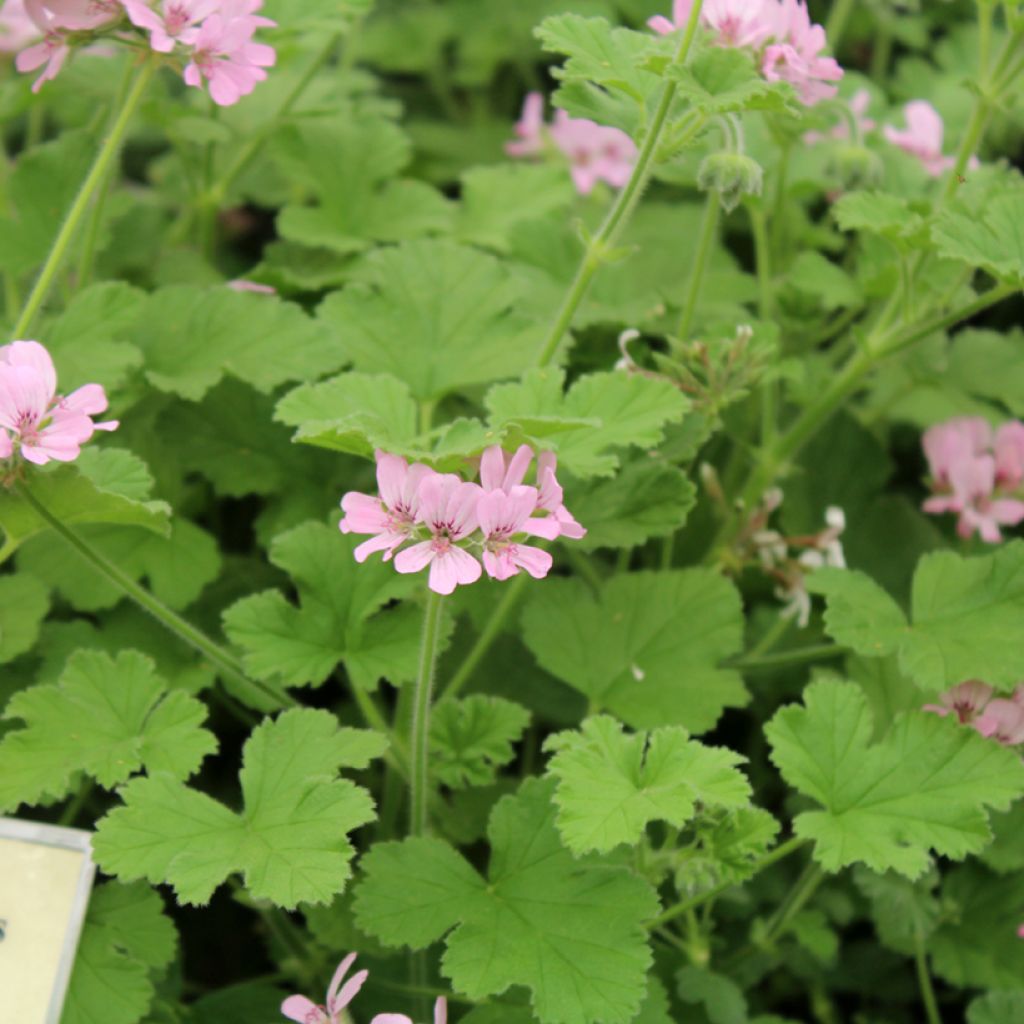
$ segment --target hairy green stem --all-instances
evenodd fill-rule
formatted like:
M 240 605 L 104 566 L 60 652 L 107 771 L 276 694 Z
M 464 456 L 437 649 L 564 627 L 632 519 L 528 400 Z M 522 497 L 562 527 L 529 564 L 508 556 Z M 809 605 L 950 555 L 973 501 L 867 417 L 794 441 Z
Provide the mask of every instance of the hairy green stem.
M 509 616 L 522 595 L 529 577 L 526 573 L 519 573 L 506 587 L 501 600 L 495 608 L 476 641 L 449 682 L 441 695 L 440 700 L 452 699 L 463 689 L 501 632 Z
M 688 338 L 699 299 L 709 255 L 716 237 L 720 211 L 720 197 L 717 189 L 710 189 L 707 195 L 701 229 L 691 270 L 687 292 L 677 330 L 678 339 L 685 344 Z
M 726 663 L 728 667 L 747 672 L 773 669 L 814 662 L 822 660 L 839 658 L 848 653 L 846 648 L 833 644 L 819 644 L 800 647 L 774 653 L 759 655 L 750 654 Z
M 942 1024 L 942 1020 L 933 986 L 927 958 L 923 935 L 918 930 L 915 935 L 915 960 L 917 977 L 922 1003 L 925 1009 L 928 1024 Z
M 57 533 L 105 578 L 181 640 L 208 659 L 222 676 L 264 701 L 269 700 L 277 707 L 296 706 L 298 702 L 288 695 L 279 693 L 263 683 L 249 678 L 238 660 L 218 644 L 165 605 L 147 590 L 132 579 L 47 508 L 23 481 L 14 485 L 15 490 L 47 525 Z
M 425 612 L 419 664 L 414 694 L 410 733 L 409 781 L 410 785 L 410 834 L 416 836 L 426 834 L 428 819 L 429 771 L 429 740 L 430 718 L 443 611 L 443 598 L 432 590 L 428 594 Z
M 676 81 L 666 80 L 654 115 L 649 126 L 629 181 L 620 192 L 608 215 L 596 234 L 588 242 L 578 269 L 550 330 L 537 356 L 536 365 L 542 367 L 548 365 L 556 355 L 560 344 L 589 288 L 594 276 L 631 215 L 648 181 L 657 147 L 677 90 Z M 697 31 L 703 0 L 695 0 L 674 60 L 678 64 L 685 63 Z M 698 120 L 692 127 L 690 138 L 699 131 L 704 121 Z
M 855 7 L 855 0 L 834 0 L 825 28 L 827 41 L 833 53 L 835 53 L 845 30 L 849 17 Z
M 647 923 L 647 928 L 658 928 L 666 923 L 686 914 L 705 903 L 716 898 L 738 883 L 731 880 L 720 883 L 711 889 L 681 902 L 667 909 Z M 799 837 L 793 837 L 763 856 L 753 865 L 752 874 L 755 875 L 804 846 L 809 840 Z
M 770 945 L 788 931 L 795 916 L 800 912 L 816 891 L 825 878 L 823 871 L 816 862 L 810 860 L 782 903 L 769 921 L 762 939 L 763 944 Z
M 26 337 L 63 264 L 74 237 L 96 191 L 105 180 L 108 170 L 119 152 L 132 117 L 158 65 L 157 57 L 149 57 L 142 64 L 117 116 L 108 132 L 84 181 L 62 224 L 40 273 L 13 329 L 12 336 L 17 339 Z

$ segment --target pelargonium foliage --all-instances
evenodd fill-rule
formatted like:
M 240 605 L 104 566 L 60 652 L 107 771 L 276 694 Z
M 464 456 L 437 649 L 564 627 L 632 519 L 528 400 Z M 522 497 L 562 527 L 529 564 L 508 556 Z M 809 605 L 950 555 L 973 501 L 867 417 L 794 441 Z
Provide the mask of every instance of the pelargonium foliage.
M 809 1024 L 1004 1024 L 1024 1020 L 1024 643 L 1024 176 L 1024 7 L 1015 0 L 885 4 L 816 0 L 0 0 L 0 815 L 86 831 L 98 869 L 58 1024 Z M 30 981 L 45 1013 L 55 978 Z M 15 939 L 39 922 L 7 921 Z

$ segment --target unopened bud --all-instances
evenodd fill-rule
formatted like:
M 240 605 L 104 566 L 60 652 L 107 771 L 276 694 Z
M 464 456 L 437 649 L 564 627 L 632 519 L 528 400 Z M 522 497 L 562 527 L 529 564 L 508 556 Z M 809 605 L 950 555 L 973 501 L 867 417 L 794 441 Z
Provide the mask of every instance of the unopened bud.
M 699 169 L 697 179 L 698 187 L 703 191 L 717 190 L 722 207 L 727 212 L 733 211 L 745 195 L 761 195 L 763 181 L 763 170 L 757 162 L 745 154 L 732 152 L 720 152 L 706 156 Z
M 884 175 L 884 168 L 880 157 L 873 151 L 862 145 L 848 143 L 836 147 L 829 162 L 828 170 L 841 184 L 846 189 L 871 188 L 880 184 Z

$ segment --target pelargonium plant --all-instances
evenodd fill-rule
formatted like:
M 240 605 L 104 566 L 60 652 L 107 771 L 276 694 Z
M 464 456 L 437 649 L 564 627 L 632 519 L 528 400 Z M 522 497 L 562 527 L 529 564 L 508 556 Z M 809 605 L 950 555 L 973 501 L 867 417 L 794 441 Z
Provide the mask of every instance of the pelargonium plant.
M 843 0 L 430 0 L 0 0 L 0 814 L 85 831 L 99 870 L 63 1002 L 62 1024 L 671 1024 L 1013 1024 L 1024 1019 L 1024 285 L 1021 83 L 1024 72 L 1024 7 L 1016 0 L 896 3 Z M 11 1001 L 60 994 L 55 974 Z

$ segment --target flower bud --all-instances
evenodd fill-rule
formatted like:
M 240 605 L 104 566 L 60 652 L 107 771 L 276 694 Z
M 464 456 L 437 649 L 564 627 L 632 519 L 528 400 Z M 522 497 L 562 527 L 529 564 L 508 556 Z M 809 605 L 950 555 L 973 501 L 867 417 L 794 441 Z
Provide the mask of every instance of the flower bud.
M 881 182 L 884 175 L 884 167 L 878 154 L 861 145 L 847 143 L 835 147 L 828 166 L 829 173 L 839 180 L 841 187 L 845 189 L 853 189 L 877 187 Z
M 723 209 L 727 212 L 734 210 L 744 195 L 761 195 L 763 180 L 763 170 L 757 162 L 745 154 L 732 152 L 718 152 L 705 158 L 698 171 L 697 182 L 699 188 L 704 191 L 717 190 Z

